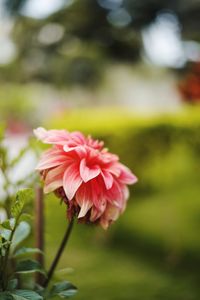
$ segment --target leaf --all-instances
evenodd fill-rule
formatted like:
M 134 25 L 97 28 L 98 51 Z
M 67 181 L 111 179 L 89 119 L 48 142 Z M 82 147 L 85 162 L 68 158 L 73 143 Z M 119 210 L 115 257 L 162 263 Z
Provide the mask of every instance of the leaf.
M 20 222 L 15 231 L 13 236 L 12 243 L 10 249 L 11 253 L 13 253 L 16 248 L 23 240 L 27 238 L 31 231 L 31 227 L 30 226 L 27 222 L 23 221 L 21 222 Z
M 28 260 L 23 260 L 17 263 L 16 269 L 16 273 L 22 273 L 26 274 L 31 273 L 38 272 L 46 276 L 46 272 L 45 271 L 42 267 L 39 262 L 35 261 L 36 260 L 26 259 Z
M 15 226 L 15 222 L 16 222 L 15 218 L 11 218 L 6 220 L 2 223 L 1 222 L 1 226 L 6 229 L 11 230 L 13 230 Z
M 9 280 L 7 289 L 9 290 L 13 290 L 16 289 L 18 283 L 18 279 L 16 278 L 12 278 L 14 279 Z
M 18 218 L 22 212 L 24 205 L 32 199 L 33 199 L 33 190 L 31 189 L 25 189 L 18 191 L 16 197 L 13 204 L 11 208 L 11 212 L 12 216 Z
M 7 241 L 9 241 L 11 234 L 11 230 L 3 228 L 1 229 L 0 230 L 0 236 Z
M 33 218 L 34 217 L 27 213 L 22 213 L 19 219 L 20 221 L 24 221 L 28 222 L 32 220 Z
M 45 288 L 39 284 L 37 283 L 35 283 L 35 288 L 34 289 L 38 294 L 43 295 L 45 291 Z
M 31 254 L 42 253 L 42 251 L 40 249 L 36 248 L 31 248 L 23 247 L 21 248 L 15 252 L 14 256 L 15 258 L 18 257 L 16 258 L 23 256 L 25 256 Z
M 74 271 L 74 269 L 70 267 L 65 267 L 67 268 L 60 269 L 55 271 L 55 274 L 59 276 L 62 275 L 62 276 L 68 274 L 72 274 Z
M 12 296 L 14 300 L 42 300 L 43 298 L 42 296 L 35 292 L 30 290 L 14 290 L 16 291 L 12 292 Z
M 77 292 L 77 290 L 73 289 L 69 290 L 68 290 L 60 292 L 58 295 L 60 298 L 66 299 L 76 294 Z
M 6 292 L 0 292 L 0 300 L 13 300 L 13 298 L 11 294 L 12 293 Z
M 77 290 L 77 288 L 69 282 L 67 281 L 62 281 L 64 282 L 60 282 L 53 285 L 49 293 L 48 297 L 50 298 L 55 296 L 59 296 L 61 298 L 65 299 L 70 297 L 76 294 Z

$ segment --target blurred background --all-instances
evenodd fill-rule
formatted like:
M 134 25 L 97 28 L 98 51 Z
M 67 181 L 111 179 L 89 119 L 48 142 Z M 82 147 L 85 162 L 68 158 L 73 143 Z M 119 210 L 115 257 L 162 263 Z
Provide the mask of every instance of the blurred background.
M 79 293 L 73 299 L 112 300 L 198 300 L 200 296 L 200 153 L 200 0 L 0 0 L 0 126 L 6 130 L 6 143 L 12 155 L 24 147 L 26 138 L 32 135 L 32 129 L 39 126 L 50 128 L 65 128 L 69 130 L 79 130 L 104 140 L 110 150 L 119 154 L 123 163 L 127 164 L 139 178 L 138 184 L 131 189 L 131 196 L 126 213 L 106 232 L 97 228 L 77 225 L 69 246 L 62 258 L 59 268 L 68 267 L 56 273 L 58 277 L 67 278 L 79 287 Z M 53 257 L 66 225 L 65 210 L 51 194 L 45 200 L 47 266 Z M 9 174 L 10 180 L 15 182 L 34 170 L 37 159 L 29 148 L 29 154 L 22 150 L 18 167 Z M 3 198 L 3 188 L 0 191 Z

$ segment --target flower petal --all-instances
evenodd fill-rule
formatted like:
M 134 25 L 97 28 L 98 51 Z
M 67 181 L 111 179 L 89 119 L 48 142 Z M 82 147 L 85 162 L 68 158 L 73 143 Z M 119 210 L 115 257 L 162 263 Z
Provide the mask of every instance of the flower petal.
M 46 156 L 44 155 L 41 159 L 37 166 L 36 167 L 37 170 L 42 170 L 52 168 L 62 164 L 68 161 L 70 160 L 64 155 L 57 155 L 53 156 L 55 155 L 49 156 L 48 155 Z
M 102 176 L 107 190 L 111 188 L 113 184 L 113 176 L 106 170 L 102 170 L 101 173 Z
M 120 212 L 118 207 L 108 204 L 104 213 L 100 220 L 100 225 L 105 229 L 107 229 L 111 222 L 116 221 L 119 216 Z
M 120 164 L 121 172 L 119 178 L 118 178 L 120 182 L 122 182 L 124 184 L 133 184 L 137 182 L 138 180 L 138 179 L 127 167 L 122 164 Z
M 91 167 L 88 167 L 86 164 L 86 160 L 85 158 L 81 160 L 80 167 L 80 173 L 81 177 L 85 183 L 86 182 L 87 182 L 92 179 L 96 177 L 100 174 L 100 170 L 101 171 L 99 166 L 95 165 Z
M 85 216 L 90 208 L 92 207 L 93 203 L 91 197 L 91 186 L 88 184 L 82 184 L 82 185 L 79 189 L 76 194 L 76 200 L 81 209 L 79 213 L 78 218 L 81 218 Z
M 58 144 L 63 145 L 69 140 L 70 136 L 70 134 L 65 130 L 47 130 L 42 127 L 40 127 L 36 129 L 35 128 L 34 133 L 38 139 L 45 143 L 50 144 Z
M 108 166 L 109 170 L 109 172 L 117 177 L 119 177 L 121 173 L 121 171 L 120 164 L 117 162 L 113 162 L 115 163 L 112 163 Z
M 78 144 L 85 144 L 86 140 L 85 136 L 80 132 L 79 131 L 75 131 L 70 134 L 70 135 L 73 140 Z
M 85 216 L 90 208 L 92 207 L 92 203 L 89 201 L 84 201 L 82 204 L 81 209 L 79 213 L 78 218 L 81 218 Z
M 54 146 L 50 149 L 46 150 L 43 154 L 37 166 L 36 165 L 36 169 L 41 170 L 47 169 L 50 168 L 55 167 L 66 162 L 69 162 L 72 158 L 63 151 L 62 146 L 61 147 L 56 145 L 57 146 Z
M 44 191 L 45 193 L 49 193 L 56 190 L 57 189 L 63 185 L 63 176 L 65 171 L 67 167 L 67 165 L 65 164 L 48 171 L 48 172 L 46 176 L 45 181 Z
M 63 179 L 63 187 L 66 195 L 69 200 L 72 200 L 76 192 L 82 183 L 82 180 L 79 173 L 79 164 L 75 163 L 72 163 L 67 169 L 64 174 Z
M 64 145 L 63 148 L 64 152 L 68 153 L 74 151 L 77 153 L 80 158 L 84 158 L 82 157 L 86 156 L 87 152 L 86 148 L 83 146 L 73 146 L 73 147 L 68 144 Z
M 91 210 L 90 219 L 91 222 L 95 222 L 99 217 L 100 219 L 101 214 L 102 216 L 102 211 L 99 211 L 94 205 Z
M 114 205 L 121 209 L 123 207 L 124 197 L 123 193 L 122 192 L 122 187 L 115 179 L 114 181 L 111 189 L 107 190 L 106 193 L 107 201 L 112 205 Z

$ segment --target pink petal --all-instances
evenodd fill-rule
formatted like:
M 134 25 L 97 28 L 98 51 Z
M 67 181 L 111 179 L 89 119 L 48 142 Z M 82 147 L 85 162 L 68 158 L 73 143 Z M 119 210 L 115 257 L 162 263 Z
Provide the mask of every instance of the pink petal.
M 127 184 L 133 184 L 137 182 L 138 180 L 136 176 L 125 166 L 122 164 L 120 164 L 121 172 L 120 177 L 119 175 L 119 179 L 122 183 Z
M 114 221 L 117 220 L 118 216 L 119 217 L 120 212 L 118 207 L 108 204 L 104 213 L 104 215 L 106 218 L 106 219 Z
M 112 205 L 107 205 L 106 209 L 103 215 L 100 220 L 100 225 L 105 229 L 107 229 L 110 224 L 111 223 L 116 220 L 119 216 L 120 212 L 118 208 Z
M 62 164 L 70 160 L 66 157 L 66 155 L 45 156 L 45 154 L 41 159 L 37 166 L 36 167 L 37 170 L 42 170 L 52 168 Z
M 47 137 L 47 130 L 42 127 L 38 127 L 38 128 L 33 130 L 33 132 L 38 139 L 42 141 Z
M 95 222 L 99 217 L 100 219 L 100 215 L 101 216 L 103 212 L 99 210 L 95 207 L 93 206 L 91 210 L 90 219 L 91 222 Z
M 112 187 L 113 183 L 113 177 L 108 171 L 104 170 L 102 170 L 101 173 L 102 176 L 106 187 L 106 189 L 110 189 Z
M 123 198 L 124 196 L 125 201 L 127 201 L 129 197 L 130 193 L 128 188 L 125 184 L 122 188 Z
M 117 177 L 119 177 L 121 173 L 121 171 L 120 164 L 117 162 L 115 162 L 113 163 L 108 166 L 109 170 L 109 172 L 116 176 Z
M 86 160 L 85 158 L 81 160 L 80 167 L 80 173 L 81 177 L 85 183 L 86 182 L 87 182 L 92 179 L 96 177 L 100 174 L 100 170 L 99 166 L 95 165 L 91 167 L 88 167 L 86 164 Z
M 78 218 L 81 218 L 85 216 L 90 208 L 92 207 L 92 203 L 90 201 L 86 201 L 82 203 L 81 209 L 79 213 Z
M 41 127 L 38 128 L 34 130 L 34 134 L 35 134 L 37 138 L 45 143 L 50 144 L 58 144 L 63 145 L 69 140 L 70 136 L 68 132 L 64 130 L 47 130 Z
M 103 141 L 95 140 L 90 137 L 92 136 L 88 136 L 87 139 L 87 145 L 95 149 L 101 149 L 103 147 L 104 143 Z
M 63 185 L 63 176 L 65 171 L 67 167 L 67 165 L 62 165 L 60 166 L 55 168 L 49 171 L 48 172 L 46 176 L 45 181 L 44 191 L 45 193 L 49 193 L 55 190 Z
M 76 192 L 82 183 L 82 180 L 79 173 L 79 164 L 75 163 L 72 163 L 67 169 L 64 174 L 63 181 L 63 187 L 66 195 L 69 200 L 72 200 Z
M 80 132 L 79 131 L 74 131 L 76 132 L 72 132 L 70 135 L 73 140 L 78 144 L 85 144 L 86 140 L 85 136 Z
M 92 207 L 93 203 L 92 204 L 91 193 L 91 189 L 90 185 L 83 184 L 78 190 L 76 194 L 76 200 L 81 209 L 79 213 L 78 218 L 81 218 L 85 216 L 90 208 Z
M 102 178 L 100 177 L 98 177 L 89 182 L 91 184 L 92 200 L 95 206 L 99 212 L 103 213 L 106 207 L 106 201 L 105 194 L 106 188 L 105 190 L 105 185 Z
M 104 153 L 102 150 L 101 154 L 102 154 L 101 158 L 104 163 L 109 163 L 113 162 L 113 163 L 118 161 L 119 159 L 120 158 L 116 155 L 106 151 Z
M 68 145 L 70 144 L 67 144 L 63 146 L 63 148 L 64 152 L 68 153 L 72 151 L 75 151 L 81 159 L 82 158 L 85 156 L 86 156 L 87 152 L 86 148 L 83 146 L 74 146 L 72 147 Z
M 107 190 L 106 193 L 107 201 L 111 204 L 117 206 L 118 208 L 122 208 L 124 199 L 121 186 L 120 185 L 115 179 L 114 181 L 111 189 Z

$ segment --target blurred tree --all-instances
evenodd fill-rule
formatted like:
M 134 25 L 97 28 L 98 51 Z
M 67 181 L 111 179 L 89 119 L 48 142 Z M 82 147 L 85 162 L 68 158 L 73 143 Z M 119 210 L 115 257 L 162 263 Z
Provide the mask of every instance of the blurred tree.
M 199 40 L 200 10 L 200 3 L 198 0 L 194 1 L 184 0 L 111 0 L 83 0 L 70 1 L 64 0 L 62 9 L 45 18 L 37 19 L 30 18 L 23 15 L 23 8 L 28 0 L 6 0 L 6 6 L 8 10 L 15 18 L 15 25 L 13 29 L 13 37 L 18 47 L 18 56 L 14 62 L 8 66 L 4 67 L 4 78 L 21 81 L 37 80 L 41 80 L 61 85 L 71 84 L 94 85 L 100 81 L 103 71 L 108 64 L 116 61 L 131 62 L 137 61 L 140 57 L 140 52 L 142 45 L 141 30 L 153 22 L 160 12 L 167 11 L 176 14 L 181 24 L 183 37 Z

